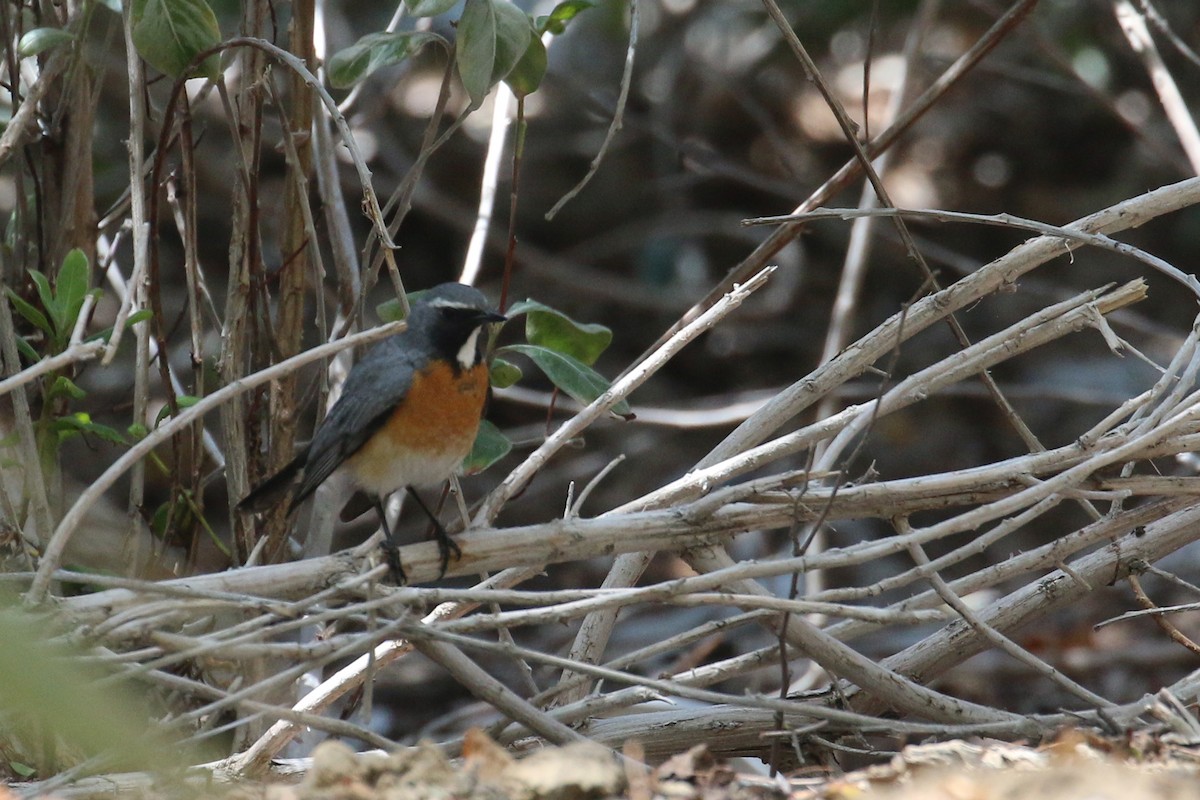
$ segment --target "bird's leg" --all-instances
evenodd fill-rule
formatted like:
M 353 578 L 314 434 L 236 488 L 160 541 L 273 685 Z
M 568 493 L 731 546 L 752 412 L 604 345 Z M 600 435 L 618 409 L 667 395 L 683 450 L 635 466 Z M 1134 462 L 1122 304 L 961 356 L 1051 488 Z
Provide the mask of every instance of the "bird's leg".
M 456 560 L 461 557 L 461 549 L 446 531 L 444 527 L 412 487 L 407 487 L 407 491 L 429 518 L 434 526 L 440 557 L 441 568 L 439 578 L 444 577 L 448 567 L 451 553 Z
M 406 575 L 402 567 L 398 549 L 391 532 L 387 517 L 383 497 L 377 499 L 375 506 L 384 534 L 384 539 L 381 546 L 390 569 L 398 585 L 402 585 L 407 582 Z

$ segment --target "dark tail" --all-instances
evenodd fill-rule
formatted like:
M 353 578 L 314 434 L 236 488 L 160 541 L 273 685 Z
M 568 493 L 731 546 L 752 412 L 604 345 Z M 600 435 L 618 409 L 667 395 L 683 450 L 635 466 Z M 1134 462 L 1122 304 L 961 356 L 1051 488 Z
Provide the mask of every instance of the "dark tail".
M 304 465 L 307 458 L 308 447 L 304 447 L 295 457 L 276 473 L 253 488 L 236 506 L 237 510 L 248 513 L 262 512 L 278 504 L 293 486 L 297 474 Z

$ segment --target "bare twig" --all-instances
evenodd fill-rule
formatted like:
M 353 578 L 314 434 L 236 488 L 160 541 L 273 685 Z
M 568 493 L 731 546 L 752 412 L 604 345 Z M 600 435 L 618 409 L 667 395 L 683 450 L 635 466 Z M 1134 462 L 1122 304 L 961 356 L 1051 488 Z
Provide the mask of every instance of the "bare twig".
M 637 0 L 630 0 L 629 6 L 630 22 L 630 31 L 619 92 L 613 117 L 598 152 L 591 162 L 587 171 L 581 180 L 558 200 L 545 216 L 546 220 L 552 220 L 562 208 L 584 189 L 598 171 L 603 159 L 616 135 L 623 128 L 623 118 L 632 81 L 632 76 L 639 31 L 639 13 Z
M 82 363 L 95 358 L 105 349 L 105 343 L 100 341 L 76 342 L 60 353 L 41 359 L 34 364 L 0 381 L 0 396 L 7 394 L 50 373 L 58 372 L 71 365 Z
M 552 455 L 645 381 L 672 358 L 680 350 L 699 335 L 717 324 L 726 315 L 735 309 L 751 294 L 763 285 L 772 270 L 768 267 L 743 285 L 738 286 L 719 303 L 681 330 L 660 348 L 627 373 L 584 409 L 561 426 L 519 466 L 511 472 L 484 502 L 474 519 L 476 524 L 491 522 L 506 502 L 526 485 L 536 472 L 540 470 Z
M 866 152 L 871 158 L 887 150 L 948 91 L 954 86 L 1015 29 L 1033 9 L 1038 0 L 1017 0 L 994 24 L 906 109 L 898 116 L 897 120 L 867 145 Z M 776 231 L 731 269 L 721 282 L 689 310 L 662 338 L 667 338 L 702 312 L 718 299 L 733 285 L 758 271 L 801 232 L 802 227 L 798 224 L 785 226 Z M 820 206 L 858 176 L 863 162 L 853 157 L 793 212 L 800 213 Z
M 1061 237 L 1041 236 L 1022 244 L 958 282 L 913 304 L 902 317 L 898 313 L 847 348 L 837 357 L 778 395 L 736 429 L 698 463 L 699 469 L 710 466 L 759 443 L 797 414 L 847 380 L 865 372 L 869 366 L 892 350 L 900 330 L 909 339 L 947 314 L 973 303 L 984 296 L 1014 282 L 1022 275 L 1065 252 Z M 1069 230 L 1092 234 L 1108 234 L 1140 226 L 1153 219 L 1200 202 L 1200 179 L 1194 178 L 1169 185 L 1121 202 L 1064 226 Z
M 1115 0 L 1113 5 L 1116 17 L 1132 49 L 1142 60 L 1150 76 L 1164 110 L 1195 172 L 1200 174 L 1200 132 L 1171 74 L 1163 60 L 1147 28 L 1145 19 L 1129 0 Z
M 492 100 L 493 108 L 490 133 L 482 174 L 479 200 L 474 227 L 470 238 L 464 263 L 459 281 L 473 286 L 478 280 L 482 264 L 485 244 L 495 206 L 496 195 L 507 135 L 510 126 L 514 95 L 508 85 L 502 82 L 497 86 Z

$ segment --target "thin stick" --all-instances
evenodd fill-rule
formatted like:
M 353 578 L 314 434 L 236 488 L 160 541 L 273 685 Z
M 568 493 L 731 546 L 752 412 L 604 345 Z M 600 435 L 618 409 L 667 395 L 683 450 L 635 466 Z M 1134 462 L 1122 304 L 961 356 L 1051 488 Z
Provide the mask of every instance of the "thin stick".
M 1192 506 L 1164 517 L 1140 530 L 1125 535 L 1099 550 L 1081 557 L 1071 564 L 1073 570 L 1086 584 L 1059 570 L 1027 584 L 977 611 L 980 620 L 1001 632 L 1014 631 L 1031 620 L 1078 601 L 1092 586 L 1105 585 L 1127 576 L 1139 561 L 1153 562 L 1196 539 L 1200 507 Z M 986 639 L 961 622 L 939 630 L 920 642 L 884 659 L 881 663 L 886 669 L 905 675 L 921 675 L 923 680 L 931 680 L 986 648 Z M 869 699 L 861 698 L 854 704 L 858 710 L 873 713 L 883 707 Z
M 28 398 L 22 387 L 11 394 L 15 424 L 18 435 L 19 451 L 24 462 L 23 472 L 25 496 L 29 499 L 36 545 L 45 546 L 54 524 L 33 421 Z M 8 288 L 3 276 L 8 270 L 0 270 L 0 292 L 5 294 L 0 300 L 0 352 L 6 373 L 16 375 L 20 370 L 20 358 L 16 345 L 17 338 L 12 316 L 11 306 L 4 290 Z M 17 525 L 23 527 L 22 520 L 12 520 Z
M 961 56 L 908 107 L 899 116 L 895 122 L 867 145 L 866 151 L 872 158 L 887 150 L 946 93 L 977 65 L 989 53 L 1033 10 L 1038 0 L 1016 0 L 1012 6 Z M 774 232 L 740 262 L 702 299 L 688 310 L 650 349 L 656 349 L 660 343 L 701 313 L 726 292 L 729 287 L 758 271 L 799 235 L 802 226 L 797 224 L 784 227 Z M 795 209 L 797 213 L 817 207 L 842 190 L 860 174 L 862 163 L 855 157 L 849 160 L 832 176 Z
M 499 175 L 511 120 L 511 108 L 514 96 L 507 84 L 500 82 L 493 97 L 493 110 L 490 134 L 482 173 L 479 199 L 475 220 L 459 280 L 469 285 L 477 283 L 480 274 L 485 245 L 495 206 Z
M 863 373 L 877 360 L 893 350 L 900 332 L 907 339 L 926 329 L 947 314 L 965 307 L 1006 285 L 1010 285 L 1023 275 L 1052 259 L 1064 254 L 1062 236 L 1041 236 L 1016 246 L 1006 254 L 943 290 L 917 301 L 902 315 L 896 314 L 846 349 L 840 355 L 773 398 L 728 436 L 697 464 L 697 468 L 707 467 L 758 444 L 793 417 L 844 382 Z M 1107 234 L 1140 226 L 1151 220 L 1200 202 L 1200 178 L 1190 178 L 1120 202 L 1065 226 L 1068 230 L 1091 234 Z
M 372 650 L 341 669 L 299 701 L 294 708 L 301 711 L 315 712 L 326 708 L 344 694 L 361 685 L 367 676 L 410 651 L 413 645 L 406 639 L 393 639 L 381 642 Z M 279 721 L 242 753 L 229 759 L 229 769 L 236 775 L 251 775 L 259 773 L 303 728 L 289 721 Z M 424 617 L 421 624 L 465 614 L 477 607 L 476 603 L 442 604 Z M 527 580 L 539 571 L 533 569 L 509 570 L 506 574 L 496 575 L 483 583 L 488 586 L 510 586 Z
M 928 570 L 928 579 L 935 592 L 949 606 L 974 630 L 994 647 L 1047 679 L 1068 693 L 1098 708 L 1113 708 L 1116 704 L 1080 685 L 982 620 L 968 604 L 950 587 L 936 570 Z M 930 560 L 920 545 L 913 544 L 909 548 L 910 555 L 919 566 L 928 567 Z M 912 529 L 905 518 L 897 518 L 896 529 L 902 534 L 911 533 Z
M 958 221 L 1001 227 L 1009 227 L 1032 231 L 1048 237 L 1058 237 L 1069 242 L 1077 242 L 1131 257 L 1175 280 L 1200 299 L 1200 282 L 1194 274 L 1184 272 L 1164 260 L 1138 247 L 1115 240 L 1104 234 L 1079 230 L 1074 225 L 1058 226 L 1005 213 L 991 215 L 938 209 L 889 208 L 821 208 L 800 214 L 747 219 L 743 224 L 754 225 L 836 218 L 843 219 L 857 219 L 867 217 L 910 217 L 934 220 L 939 222 Z
M 1174 641 L 1179 644 L 1194 655 L 1200 655 L 1200 646 L 1181 631 L 1167 618 L 1166 614 L 1173 609 L 1165 609 L 1158 606 L 1153 601 L 1144 591 L 1136 574 L 1129 574 L 1128 581 L 1136 598 L 1143 609 L 1149 612 L 1156 625 Z M 1189 604 L 1189 610 L 1194 610 L 1196 604 Z
M 632 75 L 639 34 L 639 19 L 638 0 L 630 0 L 630 32 L 618 98 L 613 117 L 600 147 L 583 178 L 573 187 L 565 193 L 545 215 L 546 221 L 551 221 L 565 205 L 583 190 L 596 174 L 615 136 L 623 128 L 623 119 L 632 82 Z
M 1200 133 L 1188 107 L 1160 54 L 1147 28 L 1145 19 L 1128 0 L 1116 0 L 1113 4 L 1116 18 L 1132 49 L 1141 59 L 1150 76 L 1162 106 L 1194 171 L 1200 175 Z
M 1022 322 L 912 376 L 885 395 L 888 413 L 922 399 L 924 395 L 970 375 L 972 370 L 989 368 L 1012 354 L 1011 346 L 1022 349 L 1047 342 L 1066 333 L 1089 316 L 1085 305 L 1090 292 L 1041 311 L 1033 325 Z M 695 468 L 685 476 L 619 508 L 614 511 L 664 507 L 680 500 L 698 497 L 706 490 L 780 458 L 800 451 L 820 441 L 842 433 L 853 425 L 859 432 L 871 420 L 871 411 L 881 401 L 870 401 L 864 404 L 848 407 L 834 416 L 757 446 L 710 466 Z M 1144 297 L 1145 285 L 1133 281 L 1112 294 L 1115 308 Z M 1035 331 L 1037 336 L 1022 342 L 1022 334 Z
M 45 357 L 34 364 L 0 381 L 0 396 L 6 395 L 23 386 L 36 380 L 49 373 L 56 372 L 71 365 L 88 361 L 97 357 L 105 348 L 105 343 L 100 340 L 73 344 L 57 355 Z
M 61 47 L 52 53 L 41 73 L 21 99 L 20 104 L 0 135 L 0 167 L 4 166 L 12 156 L 37 129 L 38 113 L 38 106 L 74 57 L 72 47 Z M 17 81 L 19 76 L 13 76 L 12 81 Z M 16 86 L 11 90 L 16 93 Z
M 621 684 L 647 686 L 667 696 L 676 696 L 708 703 L 722 703 L 731 701 L 729 695 L 688 686 L 675 681 L 642 677 L 583 663 L 522 647 L 487 641 L 431 629 L 422 629 L 421 635 L 467 648 L 501 652 L 522 657 L 533 662 L 587 673 L 595 677 Z M 839 720 L 866 727 L 883 722 L 878 719 L 866 719 L 855 713 L 811 703 L 752 695 L 744 695 L 736 699 L 739 704 L 749 708 L 760 708 L 819 719 Z M 971 715 L 974 722 L 1007 722 L 1018 725 L 1031 724 L 1028 718 L 952 699 L 922 687 L 914 687 L 918 694 L 931 697 L 935 696 L 949 702 L 943 708 L 952 707 Z M 897 720 L 887 720 L 888 723 L 897 724 Z M 941 717 L 935 710 L 933 717 Z M 896 684 L 905 684 L 904 679 Z
M 586 740 L 584 736 L 546 714 L 517 695 L 492 676 L 455 646 L 444 641 L 423 637 L 412 639 L 416 649 L 442 667 L 471 693 L 481 700 L 542 736 L 548 741 L 559 745 Z M 505 652 L 518 653 L 523 649 L 510 643 L 502 643 Z
M 474 519 L 476 525 L 490 524 L 507 501 L 521 490 L 555 453 L 654 374 L 688 343 L 715 325 L 726 315 L 738 307 L 751 294 L 765 283 L 774 268 L 765 268 L 744 285 L 738 286 L 704 314 L 677 333 L 580 412 L 562 425 L 521 464 L 517 466 L 485 500 Z

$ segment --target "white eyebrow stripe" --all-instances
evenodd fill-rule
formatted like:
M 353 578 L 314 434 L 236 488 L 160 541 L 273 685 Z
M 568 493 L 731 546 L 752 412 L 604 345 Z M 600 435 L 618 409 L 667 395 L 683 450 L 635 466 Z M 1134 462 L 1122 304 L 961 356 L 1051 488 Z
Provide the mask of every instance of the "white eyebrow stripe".
M 476 308 L 471 304 L 451 300 L 443 298 L 436 298 L 428 301 L 428 305 L 441 308 L 451 308 L 467 310 Z

